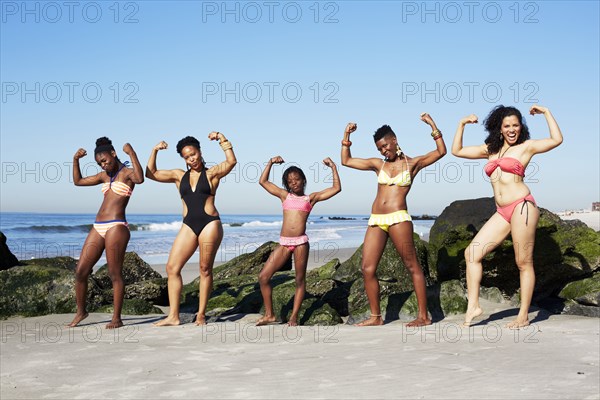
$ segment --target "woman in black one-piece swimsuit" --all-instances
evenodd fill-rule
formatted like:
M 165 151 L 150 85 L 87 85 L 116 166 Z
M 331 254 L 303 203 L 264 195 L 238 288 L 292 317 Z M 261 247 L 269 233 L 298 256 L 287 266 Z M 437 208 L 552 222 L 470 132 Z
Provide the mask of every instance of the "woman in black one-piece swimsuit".
M 200 248 L 199 310 L 195 324 L 202 325 L 206 324 L 205 313 L 213 282 L 212 271 L 214 260 L 223 236 L 223 231 L 218 212 L 215 207 L 214 200 L 219 181 L 233 169 L 237 162 L 231 144 L 222 133 L 212 132 L 207 136 L 211 140 L 218 140 L 225 153 L 226 161 L 207 169 L 204 162 L 198 140 L 188 135 L 177 143 L 177 151 L 186 162 L 187 172 L 180 169 L 170 170 L 158 170 L 156 166 L 156 158 L 158 151 L 168 148 L 167 142 L 162 141 L 153 148 L 146 170 L 146 177 L 159 182 L 176 183 L 183 203 L 183 224 L 173 244 L 166 267 L 168 278 L 168 287 L 170 310 L 168 316 L 154 325 L 161 326 L 168 326 L 180 324 L 179 315 L 180 297 L 183 283 L 181 273 L 183 267 L 198 248 Z

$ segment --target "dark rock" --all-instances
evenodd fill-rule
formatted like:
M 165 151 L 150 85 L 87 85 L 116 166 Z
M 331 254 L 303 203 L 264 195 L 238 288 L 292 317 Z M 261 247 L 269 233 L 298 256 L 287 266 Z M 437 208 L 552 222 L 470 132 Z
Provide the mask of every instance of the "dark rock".
M 395 282 L 399 282 L 405 286 L 409 285 L 412 289 L 412 279 L 394 246 L 390 238 L 388 238 L 385 248 L 377 269 L 378 281 Z M 336 269 L 332 277 L 334 280 L 342 282 L 351 282 L 362 277 L 362 254 L 363 248 L 362 244 L 353 255 Z M 428 263 L 428 255 L 427 244 L 421 240 L 418 234 L 413 234 L 413 238 L 417 253 L 417 257 L 428 282 L 430 281 Z
M 581 305 L 598 307 L 600 304 L 600 272 L 594 274 L 592 277 L 569 283 L 563 288 L 559 294 L 559 297 L 565 300 L 573 300 Z
M 272 251 L 280 245 L 275 242 L 266 242 L 254 251 L 250 253 L 243 254 L 213 269 L 213 276 L 215 280 L 227 279 L 238 276 L 245 275 L 255 275 L 257 281 L 258 279 L 258 275 L 264 264 L 268 259 Z M 292 269 L 291 257 L 290 260 L 279 271 L 288 271 Z
M 568 282 L 587 276 L 600 265 L 600 234 L 578 221 L 562 221 L 559 217 L 540 207 L 540 219 L 537 227 L 534 254 L 534 263 L 537 277 L 534 298 L 534 302 L 557 292 Z M 430 264 L 432 273 L 440 281 L 460 279 L 464 282 L 465 267 L 464 250 L 484 224 L 495 211 L 495 204 L 492 198 L 479 199 L 454 202 L 444 210 L 433 226 L 430 233 Z M 505 297 L 512 297 L 519 289 L 519 272 L 516 265 L 511 235 L 507 239 L 484 259 L 482 285 L 488 287 L 498 287 Z
M 504 297 L 499 289 L 495 287 L 491 287 L 489 288 L 485 287 L 481 287 L 480 290 L 480 297 L 492 302 L 499 303 L 506 303 L 508 302 Z
M 76 311 L 76 307 L 74 283 L 74 274 L 63 266 L 56 267 L 45 265 L 40 266 L 32 264 L 36 260 L 28 261 L 29 265 L 18 266 L 4 271 L 0 271 L 0 318 L 6 318 L 13 315 L 32 316 L 60 313 L 72 313 Z M 90 310 L 98 307 L 104 302 L 102 291 L 91 276 L 88 283 L 87 305 Z M 52 265 L 47 259 L 44 263 Z
M 123 303 L 122 311 L 122 315 L 136 315 L 159 314 L 164 314 L 161 310 L 150 303 L 144 300 L 138 299 L 125 299 Z M 114 313 L 114 308 L 113 304 L 109 304 L 101 307 L 93 311 L 100 313 Z
M 144 300 L 152 304 L 162 306 L 169 306 L 168 296 L 167 278 L 159 278 L 135 283 L 125 286 L 124 295 L 124 299 L 137 299 Z
M 161 278 L 160 274 L 151 268 L 149 264 L 144 261 L 134 252 L 126 252 L 122 268 L 122 272 L 124 284 L 127 285 L 148 280 Z M 93 276 L 97 280 L 99 285 L 104 289 L 108 289 L 112 288 L 112 282 L 109 276 L 107 264 L 103 264 Z
M 75 272 L 77 264 L 77 260 L 71 257 L 65 256 L 58 256 L 60 257 L 46 258 L 39 258 L 30 260 L 26 260 L 22 261 L 22 265 L 34 265 L 42 267 L 53 267 L 65 269 L 70 271 Z
M 578 303 L 570 300 L 566 302 L 564 310 L 563 309 L 563 314 L 572 315 L 584 316 L 589 317 L 600 318 L 600 307 L 594 306 L 589 306 Z
M 6 270 L 15 266 L 19 265 L 19 261 L 17 259 L 12 253 L 7 245 L 7 239 L 5 235 L 0 230 L 0 271 Z

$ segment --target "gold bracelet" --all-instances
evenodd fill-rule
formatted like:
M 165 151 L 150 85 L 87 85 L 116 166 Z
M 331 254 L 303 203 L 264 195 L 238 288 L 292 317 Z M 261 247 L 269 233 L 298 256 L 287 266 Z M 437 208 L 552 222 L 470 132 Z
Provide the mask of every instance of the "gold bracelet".
M 342 140 L 342 146 L 349 147 L 353 144 L 352 143 L 350 140 Z
M 435 140 L 439 140 L 438 139 L 442 138 L 442 135 L 440 134 L 432 138 Z
M 431 136 L 435 138 L 437 135 L 441 135 L 441 131 L 439 129 L 435 129 L 437 130 L 432 131 Z
M 232 145 L 228 140 L 226 140 L 219 143 L 223 151 L 229 150 L 230 148 L 231 150 L 233 146 Z

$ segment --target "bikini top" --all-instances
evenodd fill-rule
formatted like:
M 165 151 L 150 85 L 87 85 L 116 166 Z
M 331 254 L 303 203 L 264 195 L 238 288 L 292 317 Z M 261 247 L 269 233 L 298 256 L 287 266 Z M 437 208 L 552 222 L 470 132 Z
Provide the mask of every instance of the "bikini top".
M 121 196 L 130 197 L 133 191 L 128 185 L 123 182 L 115 181 L 115 179 L 121 170 L 129 164 L 127 160 L 119 169 L 115 175 L 110 177 L 110 182 L 106 182 L 102 184 L 101 189 L 103 194 L 106 195 L 109 190 L 112 190 L 116 194 Z
M 393 186 L 394 185 L 405 187 L 410 186 L 412 182 L 408 161 L 404 155 L 407 169 L 395 176 L 391 178 L 384 170 L 385 160 L 378 175 L 378 184 Z
M 283 210 L 294 210 L 303 211 L 308 213 L 312 210 L 312 206 L 310 202 L 310 198 L 308 195 L 302 196 L 297 196 L 291 193 L 288 193 L 287 197 L 282 203 Z
M 497 167 L 500 167 L 501 171 L 507 172 L 523 177 L 525 176 L 525 169 L 521 162 L 515 158 L 509 157 L 504 157 L 489 161 L 484 167 L 484 170 L 488 177 L 495 171 Z

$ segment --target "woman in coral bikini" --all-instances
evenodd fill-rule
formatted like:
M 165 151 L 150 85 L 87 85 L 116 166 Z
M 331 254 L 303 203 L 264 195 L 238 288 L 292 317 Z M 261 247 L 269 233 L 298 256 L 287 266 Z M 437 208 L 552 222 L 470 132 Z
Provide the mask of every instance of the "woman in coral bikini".
M 259 282 L 265 308 L 265 314 L 257 322 L 258 326 L 274 323 L 276 319 L 272 302 L 272 289 L 270 283 L 271 278 L 294 254 L 296 288 L 292 312 L 287 324 L 291 326 L 296 326 L 299 312 L 305 292 L 305 277 L 309 252 L 309 240 L 306 234 L 306 225 L 308 217 L 312 209 L 317 202 L 327 200 L 341 191 L 341 184 L 335 163 L 329 158 L 324 159 L 323 163 L 332 169 L 333 179 L 332 187 L 305 196 L 304 192 L 306 187 L 306 177 L 301 169 L 293 166 L 286 169 L 283 174 L 282 182 L 285 189 L 279 187 L 268 180 L 272 165 L 284 163 L 283 157 L 277 156 L 270 159 L 261 175 L 259 182 L 261 186 L 271 194 L 277 197 L 282 201 L 283 215 L 283 221 L 280 238 L 280 245 L 271 254 L 259 275 Z
M 532 157 L 536 154 L 547 152 L 562 143 L 562 134 L 554 118 L 548 108 L 536 105 L 530 108 L 530 115 L 544 114 L 550 131 L 550 138 L 535 140 L 529 139 L 529 131 L 519 111 L 513 107 L 505 107 L 501 105 L 493 109 L 484 122 L 488 136 L 483 145 L 463 147 L 462 141 L 465 125 L 478 122 L 477 115 L 466 116 L 459 123 L 452 147 L 452 152 L 455 156 L 470 159 L 489 159 L 484 169 L 491 182 L 498 211 L 486 222 L 465 251 L 468 304 L 464 325 L 468 326 L 483 312 L 479 305 L 479 293 L 482 276 L 482 260 L 510 234 L 512 235 L 516 262 L 520 272 L 521 306 L 516 320 L 507 324 L 507 328 L 516 329 L 529 325 L 528 314 L 535 283 L 533 256 L 536 228 L 539 217 L 539 212 L 534 199 L 523 180 L 525 170 Z
M 123 147 L 123 151 L 130 157 L 133 169 L 127 168 L 128 162 L 121 162 L 117 156 L 111 141 L 105 137 L 101 137 L 96 141 L 95 160 L 103 171 L 95 175 L 83 178 L 80 169 L 79 160 L 88 154 L 82 147 L 75 154 L 73 160 L 73 178 L 75 186 L 90 186 L 102 184 L 103 201 L 92 228 L 89 233 L 83 246 L 75 274 L 75 284 L 77 308 L 77 312 L 73 320 L 68 326 L 75 327 L 88 316 L 86 309 L 87 287 L 88 279 L 93 267 L 98 261 L 105 249 L 109 275 L 112 281 L 113 289 L 113 316 L 111 322 L 105 326 L 108 330 L 123 326 L 121 318 L 121 312 L 124 295 L 124 288 L 122 274 L 122 266 L 130 234 L 125 215 L 125 210 L 133 191 L 135 184 L 141 184 L 144 180 L 143 172 L 135 152 L 130 144 L 126 143 Z
M 215 206 L 215 196 L 220 180 L 232 170 L 237 161 L 231 144 L 221 132 L 211 132 L 208 136 L 209 140 L 217 140 L 225 154 L 225 161 L 210 168 L 206 168 L 198 140 L 190 136 L 181 139 L 176 146 L 177 153 L 184 159 L 187 169 L 157 170 L 156 159 L 158 151 L 168 148 L 167 142 L 162 141 L 153 148 L 146 169 L 146 177 L 159 182 L 168 183 L 175 183 L 179 191 L 183 205 L 183 224 L 174 241 L 166 266 L 168 278 L 169 312 L 168 316 L 154 325 L 159 326 L 180 325 L 179 312 L 181 291 L 183 286 L 181 270 L 197 249 L 200 249 L 199 309 L 196 320 L 196 325 L 206 325 L 205 314 L 206 308 L 212 289 L 213 278 L 212 271 L 215 257 L 223 236 L 222 224 Z
M 349 139 L 350 135 L 358 127 L 353 123 L 349 123 L 345 130 L 341 153 L 342 165 L 361 170 L 370 170 L 377 174 L 378 188 L 364 241 L 362 267 L 365 288 L 370 305 L 371 317 L 356 326 L 366 326 L 383 325 L 383 320 L 380 308 L 380 288 L 376 273 L 377 267 L 382 256 L 388 237 L 391 239 L 403 262 L 411 274 L 418 304 L 418 317 L 407 326 L 420 326 L 432 324 L 427 312 L 425 277 L 417 258 L 413 237 L 413 226 L 411 217 L 408 213 L 406 199 L 415 176 L 422 169 L 436 162 L 446 154 L 446 147 L 441 134 L 430 115 L 424 112 L 420 119 L 432 128 L 431 134 L 436 144 L 436 149 L 424 155 L 415 157 L 407 157 L 398 146 L 396 135 L 388 125 L 384 125 L 375 132 L 374 139 L 377 149 L 386 159 L 374 158 L 364 159 L 351 157 L 350 148 L 352 143 Z

